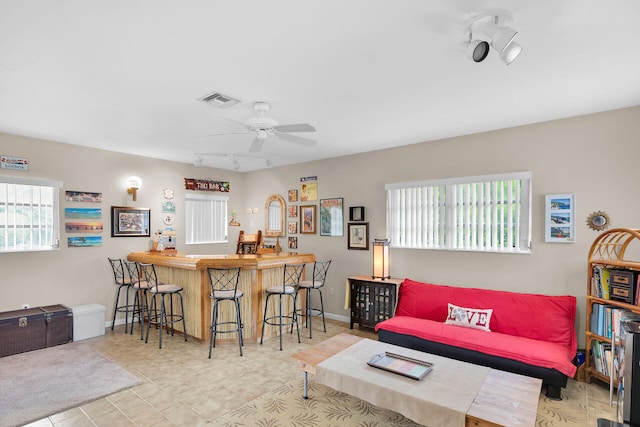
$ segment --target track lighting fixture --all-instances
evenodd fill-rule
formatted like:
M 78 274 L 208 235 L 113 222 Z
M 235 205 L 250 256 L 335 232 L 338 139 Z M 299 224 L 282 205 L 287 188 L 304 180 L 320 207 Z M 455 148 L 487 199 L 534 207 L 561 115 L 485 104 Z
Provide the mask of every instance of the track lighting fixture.
M 272 160 L 268 158 L 267 157 L 265 164 L 266 162 L 266 167 L 270 170 L 272 169 L 273 165 Z
M 474 17 L 468 21 L 467 30 L 468 40 L 462 44 L 462 49 L 466 53 L 467 57 L 475 62 L 482 62 L 488 55 L 490 47 L 498 52 L 499 58 L 507 65 L 514 61 L 522 51 L 522 47 L 513 40 L 518 32 L 504 24 L 513 20 L 513 16 L 510 12 L 503 10 L 495 10 Z
M 203 157 L 200 155 L 198 155 L 196 159 L 193 163 L 195 167 L 201 167 L 203 162 Z
M 238 170 L 241 168 L 240 159 L 248 159 L 249 165 L 249 170 L 253 169 L 252 168 L 253 160 L 259 160 L 261 159 L 265 161 L 266 168 L 272 169 L 273 163 L 271 159 L 265 156 L 249 154 L 225 153 L 195 153 L 196 158 L 193 162 L 193 166 L 199 167 L 204 164 L 204 157 L 209 157 L 207 156 L 225 158 L 231 160 L 234 170 Z
M 240 164 L 238 160 L 234 158 L 233 162 L 233 166 L 235 170 L 238 170 L 240 168 Z

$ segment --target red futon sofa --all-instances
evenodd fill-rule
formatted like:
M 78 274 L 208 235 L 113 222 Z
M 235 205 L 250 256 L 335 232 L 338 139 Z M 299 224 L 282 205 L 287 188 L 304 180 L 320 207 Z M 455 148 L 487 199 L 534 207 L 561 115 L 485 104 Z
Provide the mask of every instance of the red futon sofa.
M 546 387 L 546 395 L 553 399 L 561 399 L 561 388 L 566 387 L 567 378 L 575 375 L 577 367 L 574 363 L 577 345 L 575 328 L 576 298 L 572 296 L 551 296 L 472 288 L 464 288 L 423 283 L 405 279 L 399 289 L 399 298 L 394 317 L 377 324 L 376 330 L 381 341 L 451 358 L 541 379 Z

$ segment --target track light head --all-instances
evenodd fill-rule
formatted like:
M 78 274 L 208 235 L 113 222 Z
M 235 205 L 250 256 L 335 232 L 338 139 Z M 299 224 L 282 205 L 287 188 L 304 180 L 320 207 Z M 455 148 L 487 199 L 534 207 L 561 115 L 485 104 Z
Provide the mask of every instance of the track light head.
M 463 43 L 467 57 L 475 62 L 482 62 L 488 54 L 489 46 L 493 49 L 498 52 L 499 58 L 507 65 L 514 61 L 522 51 L 522 46 L 515 42 L 514 39 L 517 33 L 513 28 L 504 25 L 506 21 L 511 21 L 513 18 L 510 12 L 503 10 L 495 10 L 475 17 L 468 21 L 467 33 L 469 38 L 468 42 Z
M 240 168 L 240 164 L 238 160 L 236 159 L 234 159 L 233 162 L 233 166 L 235 170 L 238 170 Z
M 266 167 L 270 170 L 272 169 L 273 165 L 272 160 L 268 158 L 267 157 L 265 164 L 266 162 Z
M 203 163 L 203 159 L 201 155 L 198 155 L 196 159 L 194 160 L 193 165 L 196 167 L 201 167 Z

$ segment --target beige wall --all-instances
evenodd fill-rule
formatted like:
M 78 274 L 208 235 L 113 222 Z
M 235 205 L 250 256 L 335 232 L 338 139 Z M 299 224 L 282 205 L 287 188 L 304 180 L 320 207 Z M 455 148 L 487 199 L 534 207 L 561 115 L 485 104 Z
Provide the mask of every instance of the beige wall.
M 299 188 L 299 177 L 318 176 L 319 198 L 344 197 L 346 218 L 349 206 L 365 206 L 371 239 L 385 237 L 385 183 L 530 170 L 533 174 L 533 254 L 524 255 L 391 249 L 391 275 L 438 283 L 550 294 L 571 294 L 578 298 L 578 326 L 580 343 L 584 345 L 586 277 L 586 258 L 590 245 L 598 233 L 587 228 L 585 219 L 592 211 L 603 210 L 610 215 L 613 227 L 639 228 L 640 203 L 637 188 L 640 176 L 637 165 L 640 154 L 640 107 L 636 107 L 403 147 L 243 174 L 108 152 L 0 134 L 0 154 L 29 157 L 31 164 L 30 172 L 0 172 L 6 174 L 62 180 L 66 190 L 97 191 L 104 193 L 103 219 L 107 225 L 110 205 L 131 205 L 151 207 L 153 228 L 161 228 L 159 211 L 163 188 L 170 187 L 176 189 L 178 244 L 180 250 L 203 253 L 233 252 L 233 244 L 185 248 L 183 233 L 183 177 L 206 178 L 231 182 L 230 208 L 238 211 L 243 230 L 252 231 L 263 226 L 264 202 L 270 194 L 277 193 L 286 198 L 288 189 Z M 62 303 L 71 305 L 98 302 L 112 308 L 113 291 L 106 256 L 123 256 L 131 250 L 144 250 L 149 242 L 143 238 L 111 238 L 109 230 L 105 229 L 103 246 L 99 248 L 63 248 L 54 253 L 1 254 L 2 269 L 0 310 L 17 309 L 23 302 L 35 305 Z M 339 318 L 346 318 L 349 312 L 343 309 L 346 276 L 371 273 L 371 251 L 347 250 L 347 237 L 329 237 L 317 235 L 299 235 L 299 252 L 313 252 L 320 258 L 333 260 L 325 293 L 326 310 Z M 576 193 L 576 244 L 544 243 L 544 194 Z M 137 203 L 133 204 L 124 187 L 123 181 L 132 174 L 142 177 L 144 184 Z M 230 241 L 236 240 L 239 228 L 230 227 Z M 260 207 L 259 214 L 246 214 L 248 207 Z

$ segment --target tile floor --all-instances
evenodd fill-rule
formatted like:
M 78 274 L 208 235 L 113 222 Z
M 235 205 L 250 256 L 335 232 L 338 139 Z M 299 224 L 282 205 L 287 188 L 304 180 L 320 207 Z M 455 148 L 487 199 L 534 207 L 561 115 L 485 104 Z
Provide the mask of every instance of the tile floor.
M 158 334 L 151 334 L 148 345 L 141 340 L 137 328 L 132 336 L 124 333 L 123 325 L 113 330 L 107 329 L 106 335 L 87 340 L 93 348 L 142 379 L 143 384 L 30 424 L 29 427 L 106 426 L 195 426 L 208 425 L 218 417 L 301 375 L 298 363 L 290 358 L 291 354 L 341 332 L 377 339 L 369 329 L 349 329 L 346 323 L 328 320 L 326 335 L 314 320 L 313 340 L 308 338 L 308 330 L 301 328 L 302 343 L 298 344 L 294 335 L 285 334 L 282 352 L 278 351 L 278 339 L 265 340 L 264 344 L 245 342 L 242 358 L 236 342 L 220 344 L 213 350 L 213 359 L 208 359 L 208 342 L 184 341 L 181 336 L 163 338 L 163 349 L 158 349 L 157 340 Z M 608 404 L 608 391 L 603 385 L 577 383 L 570 389 L 579 395 L 562 401 L 562 425 L 596 426 L 596 417 L 614 419 L 615 409 Z M 539 416 L 537 424 L 541 426 L 557 425 L 553 415 L 547 418 Z M 575 416 L 563 414 L 576 412 Z

